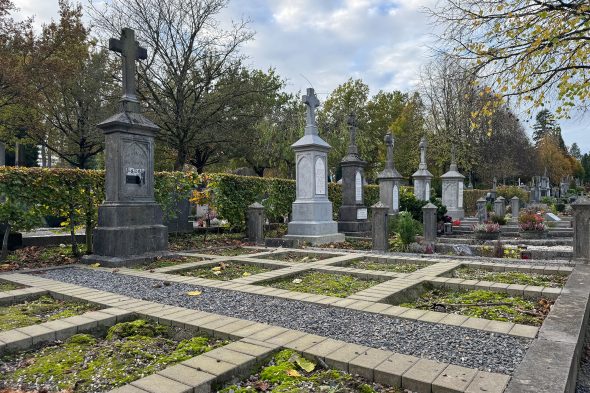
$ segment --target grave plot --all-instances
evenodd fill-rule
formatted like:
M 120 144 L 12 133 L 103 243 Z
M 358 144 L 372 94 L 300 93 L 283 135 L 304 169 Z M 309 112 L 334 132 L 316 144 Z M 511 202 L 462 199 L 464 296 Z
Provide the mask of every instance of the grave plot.
M 310 263 L 319 261 L 335 257 L 340 255 L 334 254 L 312 253 L 292 251 L 282 252 L 265 255 L 256 257 L 259 259 L 266 259 L 286 262 L 295 263 Z
M 262 273 L 272 270 L 278 269 L 281 267 L 271 267 L 267 265 L 250 262 L 234 261 L 230 260 L 212 264 L 205 265 L 189 270 L 183 271 L 176 273 L 185 276 L 226 281 Z
M 402 262 L 398 262 L 393 259 L 389 260 L 377 258 L 365 257 L 363 258 L 355 259 L 345 262 L 343 266 L 367 270 L 374 270 L 401 273 L 411 273 L 430 265 L 425 263 Z
M 195 336 L 193 331 L 158 324 L 154 322 L 139 319 L 134 321 L 116 324 L 107 330 L 91 334 L 76 334 L 62 342 L 53 342 L 39 349 L 25 351 L 0 357 L 0 368 L 3 376 L 0 382 L 0 388 L 19 389 L 26 391 L 65 391 L 75 393 L 105 392 L 138 379 L 226 344 L 227 342 L 203 336 Z
M 369 288 L 382 282 L 382 280 L 370 279 L 362 279 L 351 275 L 327 273 L 312 270 L 280 279 L 261 283 L 260 285 L 268 286 L 280 289 L 329 296 L 344 298 L 353 294 Z
M 59 300 L 45 294 L 37 299 L 7 306 L 0 307 L 0 331 L 4 331 L 69 317 L 79 315 L 89 311 L 95 311 L 102 307 L 93 304 L 81 302 Z
M 258 249 L 242 247 L 224 247 L 220 248 L 212 248 L 200 249 L 196 251 L 201 254 L 205 254 L 221 256 L 233 256 L 246 255 L 253 254 L 265 251 L 264 249 Z
M 207 260 L 206 258 L 198 257 L 179 257 L 175 258 L 169 258 L 171 259 L 164 258 L 160 258 L 153 261 L 147 264 L 138 265 L 132 267 L 135 269 L 146 270 L 150 270 L 167 267 L 174 266 L 181 264 L 186 263 L 198 262 Z
M 235 384 L 223 386 L 217 391 L 221 393 L 247 393 L 260 391 L 277 392 L 328 392 L 351 393 L 359 392 L 366 393 L 403 393 L 400 388 L 385 386 L 367 381 L 361 377 L 337 370 L 325 368 L 314 362 L 306 359 L 296 352 L 287 349 L 279 352 L 265 365 L 259 369 L 255 373 Z
M 23 287 L 13 283 L 5 281 L 0 281 L 0 292 L 4 292 L 14 290 L 23 288 Z
M 547 274 L 527 273 L 519 271 L 503 271 L 505 272 L 493 271 L 479 267 L 473 267 L 464 265 L 459 268 L 454 270 L 451 274 L 452 278 L 457 278 L 473 280 L 481 280 L 509 284 L 514 284 L 538 286 L 544 287 L 561 288 L 565 285 L 569 276 L 564 274 Z
M 389 303 L 395 305 L 422 310 L 442 312 L 497 321 L 501 321 L 533 326 L 540 326 L 547 315 L 554 301 L 543 298 L 528 299 L 521 296 L 486 290 L 453 289 L 436 287 L 429 283 L 423 283 L 399 294 Z

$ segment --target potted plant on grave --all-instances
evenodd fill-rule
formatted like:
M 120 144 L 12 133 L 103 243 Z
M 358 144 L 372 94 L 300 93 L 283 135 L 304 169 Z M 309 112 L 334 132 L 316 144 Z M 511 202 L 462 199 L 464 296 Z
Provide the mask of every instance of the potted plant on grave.
M 482 224 L 476 224 L 472 226 L 475 236 L 476 240 L 495 240 L 499 239 L 500 235 L 500 225 L 496 223 L 487 222 Z
M 533 239 L 539 239 L 547 237 L 547 227 L 544 222 L 544 217 L 539 213 L 533 210 L 524 210 L 519 216 L 519 233 L 522 238 Z

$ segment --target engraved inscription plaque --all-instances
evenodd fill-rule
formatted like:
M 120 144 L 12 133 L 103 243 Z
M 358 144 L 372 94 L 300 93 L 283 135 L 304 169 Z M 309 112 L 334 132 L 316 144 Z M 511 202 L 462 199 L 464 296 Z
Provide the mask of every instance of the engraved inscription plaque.
M 430 182 L 426 182 L 425 185 L 425 199 L 426 201 L 430 200 Z
M 315 164 L 315 193 L 319 195 L 326 195 L 326 173 L 324 161 L 321 157 L 317 157 Z
M 393 203 L 393 210 L 399 210 L 399 190 L 397 185 L 394 185 L 393 190 L 393 197 L 392 199 Z
M 358 209 L 357 210 L 357 219 L 359 220 L 363 220 L 367 219 L 368 215 L 368 213 L 367 208 L 360 208 Z
M 312 198 L 312 186 L 310 176 L 312 170 L 311 165 L 309 158 L 304 156 L 300 160 L 298 164 L 297 171 L 297 175 L 298 179 L 297 184 L 297 194 L 298 198 Z
M 362 178 L 361 173 L 357 170 L 355 177 L 355 199 L 357 203 L 362 203 L 363 192 L 362 185 Z
M 148 187 L 144 187 L 146 180 L 147 167 L 150 156 L 150 146 L 147 141 L 127 140 L 123 140 L 122 153 L 122 168 L 123 174 L 122 178 L 123 186 L 122 190 L 124 197 L 132 198 L 139 197 L 148 197 Z
M 459 184 L 458 191 L 458 208 L 463 208 L 463 196 L 464 186 L 463 181 L 461 181 L 457 184 Z

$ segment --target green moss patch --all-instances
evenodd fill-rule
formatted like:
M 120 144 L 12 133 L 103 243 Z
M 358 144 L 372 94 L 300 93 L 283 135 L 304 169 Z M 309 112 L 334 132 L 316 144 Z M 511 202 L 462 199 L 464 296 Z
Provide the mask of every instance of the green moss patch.
M 419 309 L 450 313 L 498 321 L 503 321 L 535 326 L 540 326 L 547 315 L 553 302 L 543 298 L 534 301 L 518 296 L 512 296 L 508 294 L 484 290 L 451 290 L 439 288 L 427 288 L 416 301 L 409 303 L 403 303 L 399 306 Z
M 382 281 L 374 280 L 365 280 L 349 275 L 325 273 L 315 271 L 311 271 L 299 275 L 261 284 L 280 289 L 344 298 L 358 292 L 369 288 L 380 283 Z
M 305 253 L 292 251 L 290 252 L 284 252 L 271 254 L 257 257 L 257 258 L 281 261 L 293 263 L 310 263 L 319 261 L 338 256 L 334 254 Z
M 208 254 L 222 256 L 235 256 L 252 254 L 264 251 L 260 249 L 254 249 L 242 247 L 227 247 L 225 248 L 210 248 L 202 249 L 198 250 L 199 253 L 204 254 Z
M 14 290 L 22 288 L 23 287 L 16 284 L 10 282 L 0 281 L 0 292 L 2 292 Z
M 0 331 L 9 330 L 59 319 L 79 315 L 89 311 L 97 310 L 101 307 L 87 303 L 58 300 L 46 295 L 35 300 L 9 306 L 0 307 Z
M 298 393 L 303 392 L 318 393 L 322 392 L 339 393 L 403 393 L 399 388 L 385 386 L 369 382 L 360 377 L 336 370 L 322 368 L 315 363 L 304 358 L 299 354 L 291 350 L 283 350 L 273 357 L 270 362 L 248 378 L 236 384 L 221 387 L 218 393 L 251 393 L 263 391 L 282 393 Z
M 228 262 L 220 262 L 219 264 L 212 266 L 205 266 L 178 273 L 184 276 L 188 276 L 209 279 L 226 281 L 261 273 L 273 270 L 259 265 L 258 265 L 234 261 Z
M 501 283 L 527 285 L 547 287 L 563 287 L 567 281 L 568 277 L 567 275 L 556 274 L 548 275 L 530 273 L 516 272 L 499 272 L 491 271 L 479 268 L 467 267 L 462 267 L 453 271 L 453 278 L 482 280 Z
M 372 250 L 372 242 L 369 240 L 352 240 L 350 239 L 343 242 L 322 244 L 318 247 L 323 248 L 346 249 L 353 250 Z
M 167 267 L 174 266 L 185 263 L 197 262 L 205 260 L 205 258 L 195 257 L 179 257 L 175 258 L 168 259 L 164 258 L 159 258 L 147 264 L 138 265 L 133 267 L 135 269 L 150 270 Z
M 351 261 L 346 264 L 347 267 L 351 267 L 360 269 L 371 270 L 375 270 L 392 272 L 401 273 L 411 273 L 416 271 L 427 266 L 428 265 L 416 263 L 405 263 L 387 262 L 383 262 L 369 258 L 364 258 L 362 259 L 356 259 Z
M 170 365 L 181 362 L 226 344 L 226 342 L 201 336 L 194 337 L 188 331 L 143 320 L 138 320 L 131 322 L 121 323 L 112 327 L 102 336 L 79 334 L 73 336 L 64 342 L 46 346 L 38 350 L 0 358 L 0 369 L 4 373 L 0 387 L 27 390 L 47 389 L 45 391 L 92 392 L 104 392 L 154 373 L 163 369 Z

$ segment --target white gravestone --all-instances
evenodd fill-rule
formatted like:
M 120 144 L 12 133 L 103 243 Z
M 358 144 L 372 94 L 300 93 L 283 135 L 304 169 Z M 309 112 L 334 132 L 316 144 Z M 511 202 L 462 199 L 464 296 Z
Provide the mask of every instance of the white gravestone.
M 307 157 L 303 156 L 300 160 L 297 167 L 297 193 L 299 198 L 307 199 L 312 197 L 312 193 L 311 180 L 309 174 L 311 171 L 311 163 Z
M 463 199 L 464 185 L 462 181 L 460 183 L 459 181 L 458 198 L 458 208 L 461 209 L 463 208 Z
M 367 219 L 368 215 L 368 213 L 367 208 L 360 208 L 358 209 L 357 210 L 357 219 L 362 220 L 363 220 Z
M 393 199 L 392 197 L 393 203 L 393 209 L 394 211 L 398 211 L 399 209 L 399 190 L 397 184 L 393 186 Z

